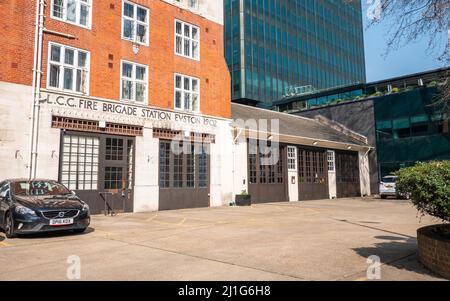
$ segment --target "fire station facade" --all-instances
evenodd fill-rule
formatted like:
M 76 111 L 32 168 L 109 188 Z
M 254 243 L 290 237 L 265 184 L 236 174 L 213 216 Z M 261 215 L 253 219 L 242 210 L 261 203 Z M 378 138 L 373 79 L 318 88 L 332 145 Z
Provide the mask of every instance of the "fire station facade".
M 86 200 L 94 213 L 103 212 L 106 203 L 117 211 L 136 212 L 223 205 L 233 201 L 233 196 L 245 189 L 254 195 L 255 202 L 280 201 L 363 195 L 368 189 L 366 156 L 370 148 L 363 138 L 310 119 L 289 119 L 285 113 L 262 114 L 258 109 L 231 105 L 230 78 L 223 52 L 223 4 L 221 0 L 198 1 L 176 0 L 126 1 L 64 0 L 36 1 L 36 6 L 29 5 L 28 1 L 3 1 L 1 23 L 6 41 L 0 47 L 4 55 L 0 67 L 0 95 L 2 127 L 0 131 L 0 178 L 28 177 L 57 179 Z M 281 126 L 279 136 L 280 160 L 275 165 L 263 166 L 249 149 L 250 132 L 241 128 L 240 140 L 233 119 L 257 118 L 279 119 L 281 124 L 297 123 L 294 128 Z M 265 191 L 279 191 L 270 199 Z M 174 151 L 173 145 L 177 145 L 181 152 Z

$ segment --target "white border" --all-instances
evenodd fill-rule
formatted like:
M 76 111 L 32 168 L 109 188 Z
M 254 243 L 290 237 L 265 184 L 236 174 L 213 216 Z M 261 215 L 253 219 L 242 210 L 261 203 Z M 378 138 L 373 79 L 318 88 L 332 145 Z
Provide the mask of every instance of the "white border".
M 122 59 L 120 61 L 120 72 L 119 76 L 120 84 L 120 93 L 119 98 L 121 103 L 140 104 L 147 104 L 148 106 L 149 100 L 149 69 L 147 65 L 145 65 L 138 63 Z M 135 74 L 135 66 L 144 67 L 146 70 L 146 77 L 145 81 L 147 85 L 146 88 L 145 98 L 143 102 L 138 101 L 134 100 L 122 99 L 122 89 L 123 91 L 122 82 L 122 75 L 123 63 L 127 63 L 133 65 L 133 77 Z M 136 82 L 134 76 L 133 78 L 133 84 L 137 83 Z M 133 95 L 135 98 L 135 91 L 133 90 L 134 91 Z M 135 89 L 135 87 L 132 88 Z
M 297 156 L 298 152 L 297 147 L 298 146 L 288 145 L 287 150 L 287 167 L 288 171 L 297 171 L 298 160 Z M 294 150 L 294 157 L 292 158 L 289 157 L 289 149 Z M 294 160 L 294 168 L 289 168 L 289 160 Z
M 173 30 L 174 36 L 174 54 L 177 56 L 183 57 L 191 60 L 200 62 L 201 56 L 201 31 L 199 26 L 175 18 L 174 23 L 174 32 Z M 182 32 L 184 32 L 184 25 L 186 25 L 197 28 L 198 34 L 198 58 L 196 58 L 177 53 L 176 48 L 176 39 L 177 35 L 176 30 L 176 23 L 179 22 L 182 24 Z M 183 37 L 184 38 L 183 34 L 181 34 Z M 184 46 L 184 42 L 183 45 L 181 46 Z
M 61 91 L 71 93 L 78 95 L 89 96 L 90 88 L 90 78 L 91 74 L 90 65 L 91 60 L 90 59 L 90 51 L 83 49 L 54 42 L 50 41 L 48 43 L 47 55 L 47 59 L 46 82 L 46 89 L 53 91 Z M 77 90 L 67 90 L 69 89 L 51 87 L 49 86 L 50 74 L 50 70 L 51 58 L 50 60 L 51 52 L 51 45 L 62 47 L 61 50 L 72 49 L 78 51 L 87 52 L 87 61 L 86 66 L 87 64 L 88 75 L 86 87 L 86 93 L 80 92 L 75 91 Z M 62 58 L 59 65 L 63 67 L 65 63 L 61 63 L 64 58 L 61 51 Z M 75 66 L 73 69 L 78 70 Z M 62 76 L 64 75 L 60 75 L 60 77 Z M 60 73 L 63 74 L 63 72 Z
M 86 26 L 79 24 L 78 23 L 66 20 L 64 18 L 60 18 L 53 16 L 53 14 L 54 0 L 51 0 L 49 14 L 50 12 L 50 18 L 55 20 L 73 25 L 79 27 L 89 30 L 93 29 L 92 28 L 92 24 L 93 6 L 93 0 L 87 0 L 90 10 L 89 8 L 88 26 Z M 79 16 L 79 12 L 75 12 L 77 13 L 77 16 Z M 63 17 L 65 13 L 63 10 Z M 63 0 L 64 2 L 67 0 Z M 64 6 L 63 9 L 64 11 Z
M 149 34 L 150 30 L 150 9 L 146 7 L 136 3 L 126 0 L 122 0 L 122 9 L 120 17 L 121 19 L 121 39 L 129 42 L 139 44 L 137 45 L 149 46 L 149 42 L 150 36 Z M 146 39 L 146 43 L 138 42 L 136 38 L 136 33 L 134 39 L 135 40 L 128 39 L 124 37 L 124 31 L 123 33 L 124 25 L 124 21 L 123 23 L 124 17 L 124 7 L 125 3 L 127 3 L 134 6 L 134 11 L 137 17 L 137 7 L 139 7 L 146 10 L 147 12 L 147 26 Z
M 180 73 L 174 73 L 173 82 L 173 90 L 174 94 L 173 105 L 174 110 L 180 112 L 187 112 L 191 113 L 196 114 L 201 112 L 201 82 L 199 78 Z M 187 77 L 188 79 L 189 77 L 192 83 L 192 79 L 194 79 L 198 81 L 198 110 L 195 111 L 193 110 L 188 111 L 183 108 L 176 108 L 176 86 L 175 88 L 176 82 L 176 76 L 181 76 L 182 78 L 182 86 L 183 84 L 183 78 Z M 180 89 L 184 91 L 184 88 Z M 184 98 L 183 100 L 183 106 L 184 104 Z
M 336 155 L 334 150 L 327 150 L 327 168 L 329 173 L 335 173 L 336 171 Z M 332 160 L 333 166 L 333 170 L 329 170 L 329 165 L 330 161 L 328 156 L 331 152 L 333 155 L 333 162 Z

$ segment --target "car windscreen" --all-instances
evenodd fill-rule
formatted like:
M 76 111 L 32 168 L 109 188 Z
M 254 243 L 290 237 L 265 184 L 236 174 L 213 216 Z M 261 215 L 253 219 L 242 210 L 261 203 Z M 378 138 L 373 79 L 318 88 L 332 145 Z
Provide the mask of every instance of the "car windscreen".
M 55 181 L 18 181 L 11 183 L 12 193 L 19 196 L 47 196 L 64 195 L 68 195 L 72 193 L 64 186 Z
M 385 183 L 396 183 L 396 178 L 394 177 L 386 177 L 382 179 L 382 182 Z

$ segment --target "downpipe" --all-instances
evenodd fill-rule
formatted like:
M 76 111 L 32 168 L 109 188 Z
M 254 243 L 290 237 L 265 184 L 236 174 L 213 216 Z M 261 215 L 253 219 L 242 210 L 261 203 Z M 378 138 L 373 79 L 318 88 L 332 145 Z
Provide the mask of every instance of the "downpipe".
M 37 147 L 39 122 L 40 100 L 40 96 L 42 73 L 42 49 L 43 41 L 44 19 L 44 14 L 45 4 L 44 0 L 39 0 L 36 6 L 35 38 L 33 70 L 32 93 L 32 99 L 30 133 L 30 142 L 28 168 L 28 177 L 31 179 L 36 177 L 37 157 Z
M 33 66 L 32 73 L 33 71 L 32 82 L 32 96 L 31 100 L 32 100 L 30 112 L 30 120 L 29 141 L 29 145 L 28 162 L 27 166 L 28 172 L 28 178 L 32 179 L 32 165 L 33 155 L 32 157 L 34 138 L 34 123 L 35 105 L 34 105 L 36 85 L 37 65 L 37 56 L 39 28 L 39 22 L 40 4 L 36 2 L 35 25 L 35 37 L 34 41 Z
M 238 140 L 240 137 L 242 133 L 242 128 L 241 130 L 240 127 L 238 132 L 233 139 L 232 148 L 233 165 L 232 166 L 232 202 L 235 202 L 236 200 L 236 193 L 235 188 L 236 190 L 235 184 L 236 164 L 236 148 L 238 144 Z M 234 130 L 237 128 L 233 127 L 233 131 Z
M 371 150 L 373 149 L 373 147 L 369 147 L 365 153 L 364 152 L 363 159 L 367 159 L 367 162 L 369 165 L 370 166 L 368 155 Z M 369 195 L 371 195 L 370 178 L 370 168 L 369 171 Z M 363 197 L 362 188 L 361 186 L 361 197 Z M 361 166 L 360 168 L 360 175 L 361 173 Z M 361 162 L 360 163 L 361 165 Z M 361 178 L 361 175 L 360 176 Z

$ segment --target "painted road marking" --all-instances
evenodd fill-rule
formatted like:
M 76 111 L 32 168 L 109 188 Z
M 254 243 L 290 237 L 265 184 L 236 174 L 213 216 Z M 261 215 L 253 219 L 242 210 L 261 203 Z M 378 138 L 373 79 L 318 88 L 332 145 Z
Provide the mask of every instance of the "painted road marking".
M 188 218 L 183 218 L 182 221 L 181 221 L 176 225 L 183 225 L 187 219 Z
M 0 242 L 0 247 L 11 247 L 12 245 L 8 243 L 4 242 Z
M 155 219 L 151 221 L 153 221 L 153 222 L 164 225 L 178 226 L 182 226 L 183 225 L 179 223 L 181 222 L 176 223 L 170 222 L 160 221 Z
M 96 233 L 97 233 L 103 237 L 108 238 L 112 236 L 113 236 L 115 235 L 111 232 L 106 231 L 102 230 L 100 230 L 96 229 L 95 232 Z
M 321 213 L 319 210 L 310 208 L 305 208 L 306 210 L 315 214 L 317 214 Z
M 158 214 L 155 214 L 155 215 L 145 220 L 147 221 L 151 221 L 155 219 L 157 216 L 158 218 Z

